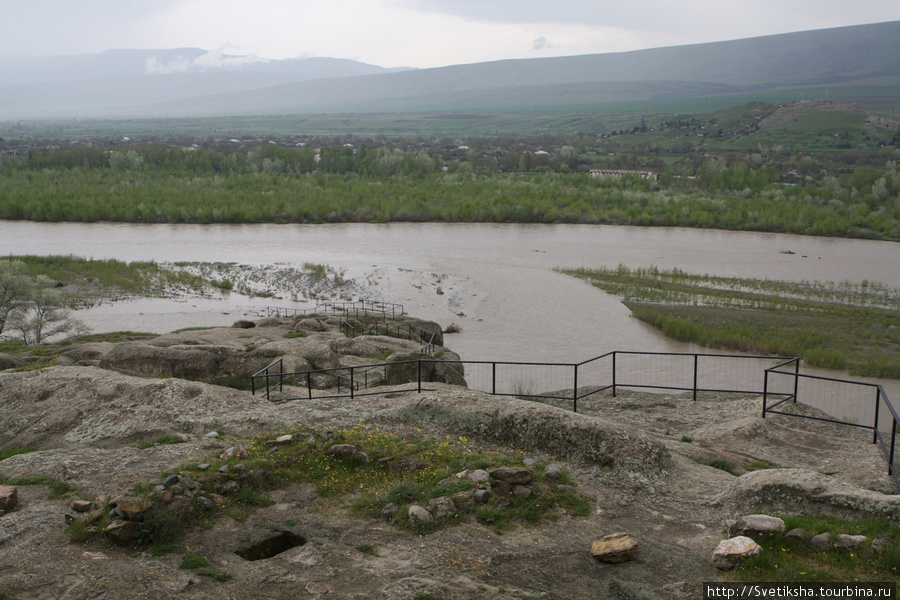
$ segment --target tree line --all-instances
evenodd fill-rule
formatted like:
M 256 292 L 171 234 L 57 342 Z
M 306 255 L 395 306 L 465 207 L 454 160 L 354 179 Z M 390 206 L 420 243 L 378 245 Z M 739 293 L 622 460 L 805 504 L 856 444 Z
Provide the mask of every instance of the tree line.
M 155 142 L 109 146 L 86 145 L 69 148 L 47 146 L 0 158 L 0 218 L 39 221 L 111 221 L 156 223 L 353 222 L 419 221 L 476 222 L 581 223 L 680 226 L 900 240 L 900 178 L 894 162 L 883 167 L 861 166 L 825 172 L 811 156 L 795 160 L 787 182 L 770 162 L 748 155 L 686 155 L 676 162 L 657 165 L 657 180 L 635 176 L 593 177 L 583 167 L 588 151 L 584 144 L 564 145 L 539 155 L 525 148 L 512 170 L 498 168 L 500 162 L 485 149 L 453 148 L 431 153 L 422 147 L 332 145 L 315 148 L 272 144 L 211 144 L 207 147 Z

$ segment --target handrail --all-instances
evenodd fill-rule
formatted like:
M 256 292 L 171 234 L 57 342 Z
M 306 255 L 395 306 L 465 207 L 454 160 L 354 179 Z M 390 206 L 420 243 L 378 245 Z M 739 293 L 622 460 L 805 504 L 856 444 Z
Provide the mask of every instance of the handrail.
M 390 332 L 391 325 L 385 322 L 375 323 L 367 327 L 354 325 L 345 319 L 341 319 L 339 329 L 349 337 L 356 337 L 356 331 L 361 331 L 360 335 L 389 335 L 390 337 L 413 340 L 412 332 L 415 330 L 418 333 L 419 341 L 425 344 L 418 349 L 421 353 L 434 354 L 434 341 L 436 334 L 423 328 L 407 323 L 395 323 L 397 335 L 391 337 Z M 403 337 L 399 334 L 404 327 L 408 337 Z M 386 333 L 379 333 L 380 328 L 388 331 Z
M 389 393 L 391 389 L 362 393 L 367 388 L 383 381 L 383 377 L 369 380 L 368 373 L 372 370 L 390 364 L 413 364 L 417 365 L 415 380 L 419 392 L 423 391 L 423 364 L 436 363 L 470 365 L 489 369 L 489 381 L 483 382 L 484 392 L 494 395 L 531 397 L 571 401 L 573 411 L 577 412 L 579 400 L 596 393 L 611 389 L 614 397 L 618 387 L 692 391 L 696 401 L 698 392 L 762 394 L 763 400 L 763 418 L 770 413 L 854 426 L 873 430 L 873 444 L 878 442 L 889 465 L 888 472 L 900 489 L 900 478 L 894 466 L 897 435 L 900 430 L 900 417 L 881 385 L 799 373 L 800 359 L 796 357 L 654 352 L 613 351 L 579 363 L 554 363 L 499 361 L 474 361 L 425 359 L 284 373 L 281 358 L 254 374 L 252 389 L 256 395 L 256 379 L 263 378 L 265 382 L 263 395 L 272 401 L 271 393 L 277 388 L 283 392 L 281 385 L 285 378 L 305 378 L 308 398 L 312 399 L 312 376 L 337 372 L 338 394 L 321 397 L 330 398 Z M 864 386 L 875 390 L 874 420 L 871 425 L 819 416 L 797 414 L 775 409 L 789 400 L 797 403 L 800 398 L 800 381 L 806 379 L 855 386 Z M 703 358 L 722 359 L 780 361 L 775 365 L 762 370 L 762 389 L 745 389 L 736 385 L 729 388 L 724 384 L 714 387 L 701 384 L 701 374 L 709 374 L 700 367 Z M 641 371 L 637 381 L 623 380 L 623 358 L 630 356 L 674 357 L 681 360 L 690 359 L 691 385 L 668 382 L 657 383 L 650 380 L 646 369 Z M 504 392 L 500 390 L 498 369 L 508 369 L 518 376 L 522 369 L 548 369 L 569 374 L 571 384 L 548 389 L 564 390 L 556 393 L 511 391 Z M 793 378 L 791 391 L 780 391 L 772 389 L 772 374 Z M 890 421 L 890 439 L 879 428 L 879 419 Z M 341 393 L 341 381 L 349 383 L 349 394 Z M 769 397 L 780 397 L 779 401 L 769 406 Z M 356 379 L 361 372 L 365 375 L 362 383 Z M 880 411 L 882 403 L 887 409 L 887 415 Z M 300 398 L 280 398 L 283 402 Z M 712 372 L 722 375 L 722 368 Z M 340 373 L 349 371 L 349 376 Z
M 403 316 L 405 313 L 403 305 L 399 304 L 376 301 L 367 301 L 362 300 L 353 302 L 325 302 L 313 308 L 305 309 L 266 306 L 266 316 L 285 317 L 303 316 L 320 313 L 338 313 L 359 315 L 376 314 L 380 315 L 384 318 L 395 318 Z

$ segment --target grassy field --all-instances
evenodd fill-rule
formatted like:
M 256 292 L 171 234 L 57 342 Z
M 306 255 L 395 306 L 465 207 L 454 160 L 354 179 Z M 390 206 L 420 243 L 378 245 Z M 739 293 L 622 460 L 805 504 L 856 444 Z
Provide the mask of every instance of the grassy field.
M 879 284 L 795 283 L 692 275 L 679 270 L 662 271 L 652 267 L 634 270 L 621 266 L 616 269 L 575 269 L 562 271 L 588 281 L 606 291 L 620 296 L 636 317 L 653 325 L 673 339 L 709 347 L 759 354 L 799 356 L 812 366 L 847 371 L 855 375 L 900 379 L 900 329 L 897 325 L 900 314 L 900 291 Z

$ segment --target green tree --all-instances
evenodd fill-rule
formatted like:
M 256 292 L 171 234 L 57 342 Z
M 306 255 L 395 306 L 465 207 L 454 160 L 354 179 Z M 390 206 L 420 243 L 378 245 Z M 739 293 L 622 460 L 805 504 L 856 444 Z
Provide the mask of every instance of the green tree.
M 71 333 L 75 335 L 86 333 L 89 329 L 83 322 L 72 317 L 71 311 L 68 307 L 68 299 L 66 295 L 55 287 L 55 281 L 44 275 L 39 275 L 31 286 L 30 300 L 24 309 L 13 313 L 10 324 L 14 328 L 21 333 L 23 342 L 27 345 L 40 345 L 45 339 L 58 335 Z

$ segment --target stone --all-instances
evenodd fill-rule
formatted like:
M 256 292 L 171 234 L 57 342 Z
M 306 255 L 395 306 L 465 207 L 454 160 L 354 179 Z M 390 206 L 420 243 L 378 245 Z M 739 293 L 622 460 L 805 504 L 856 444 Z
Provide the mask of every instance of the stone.
M 90 501 L 84 500 L 76 500 L 72 502 L 71 508 L 76 512 L 80 513 L 84 513 L 90 511 L 94 504 Z
M 115 543 L 122 546 L 127 546 L 133 544 L 137 539 L 140 533 L 140 523 L 133 521 L 126 521 L 116 520 L 109 523 L 104 530 L 106 537 Z
M 210 431 L 202 436 L 204 440 L 205 439 L 214 439 L 219 437 L 219 433 L 216 431 Z
M 7 512 L 11 511 L 16 508 L 18 494 L 16 486 L 4 485 L 0 485 L 0 510 Z
M 809 542 L 812 537 L 812 534 L 806 530 L 801 528 L 796 528 L 787 532 L 784 537 L 785 545 L 792 548 L 797 549 L 805 547 Z
M 421 506 L 417 505 L 411 505 L 408 510 L 408 516 L 410 524 L 414 526 L 430 523 L 434 521 L 434 517 L 428 510 Z
M 575 488 L 573 486 L 565 484 L 559 484 L 556 486 L 556 490 L 560 492 L 564 492 L 573 493 L 575 492 Z
M 491 491 L 481 489 L 477 490 L 473 493 L 473 497 L 477 503 L 482 504 L 486 504 L 489 502 L 492 495 Z
M 874 539 L 870 545 L 869 550 L 870 553 L 876 556 L 880 556 L 892 550 L 895 546 L 893 539 L 885 537 L 879 537 Z
M 637 558 L 639 547 L 638 542 L 623 532 L 605 536 L 591 545 L 591 553 L 594 558 L 603 562 L 614 563 L 619 563 L 633 560 Z
M 247 458 L 248 456 L 247 450 L 242 446 L 238 444 L 229 448 L 218 457 L 222 460 L 227 460 L 233 457 L 242 458 Z
M 830 532 L 826 532 L 813 536 L 810 540 L 810 547 L 814 550 L 822 551 L 833 550 L 835 546 L 834 541 L 832 540 Z
M 164 488 L 167 488 L 180 482 L 181 478 L 178 474 L 168 475 L 164 480 L 163 483 Z
M 207 497 L 203 496 L 199 496 L 197 499 L 197 506 L 206 511 L 210 511 L 215 508 L 216 504 L 213 500 Z
M 547 466 L 544 472 L 545 476 L 550 479 L 558 479 L 562 474 L 563 470 L 561 466 L 555 463 L 554 463 Z
M 200 471 L 204 471 L 208 470 L 211 466 L 211 464 L 209 463 L 202 463 L 197 465 L 197 469 Z
M 358 447 L 352 444 L 334 444 L 327 449 L 325 453 L 330 456 L 338 458 L 348 458 L 356 456 L 360 451 Z
M 720 570 L 729 570 L 762 552 L 762 547 L 752 539 L 746 536 L 738 536 L 720 541 L 713 553 L 712 558 L 713 565 Z
M 520 485 L 529 483 L 533 480 L 534 476 L 532 471 L 528 469 L 512 467 L 500 467 L 490 471 L 490 476 L 495 479 L 501 481 L 514 485 L 518 484 Z
M 257 324 L 252 321 L 246 320 L 238 320 L 233 323 L 232 328 L 244 329 L 248 329 L 255 328 Z
M 274 441 L 279 444 L 283 444 L 292 441 L 294 435 L 288 434 L 277 437 Z
M 512 490 L 512 494 L 517 497 L 522 498 L 527 498 L 532 495 L 532 491 L 529 487 L 522 485 L 515 485 Z
M 143 498 L 133 497 L 124 497 L 118 499 L 116 505 L 117 511 L 126 519 L 130 521 L 142 521 L 149 510 L 153 507 L 153 503 L 149 500 Z
M 381 518 L 385 520 L 392 520 L 400 509 L 400 505 L 395 503 L 389 503 L 382 509 L 381 514 Z
M 785 530 L 785 524 L 783 520 L 779 518 L 760 514 L 743 516 L 728 528 L 730 537 L 742 536 L 755 537 L 771 535 L 775 533 L 783 533 Z
M 867 541 L 867 537 L 863 535 L 857 535 L 839 534 L 835 536 L 835 542 L 838 547 L 849 549 L 858 549 Z
M 456 514 L 457 508 L 452 499 L 446 496 L 436 498 L 432 498 L 429 502 L 428 507 L 428 511 L 432 514 L 433 518 L 438 520 L 451 518 Z
M 490 476 L 488 472 L 482 469 L 477 469 L 472 471 L 467 474 L 467 478 L 472 481 L 476 483 L 484 483 L 489 481 Z

